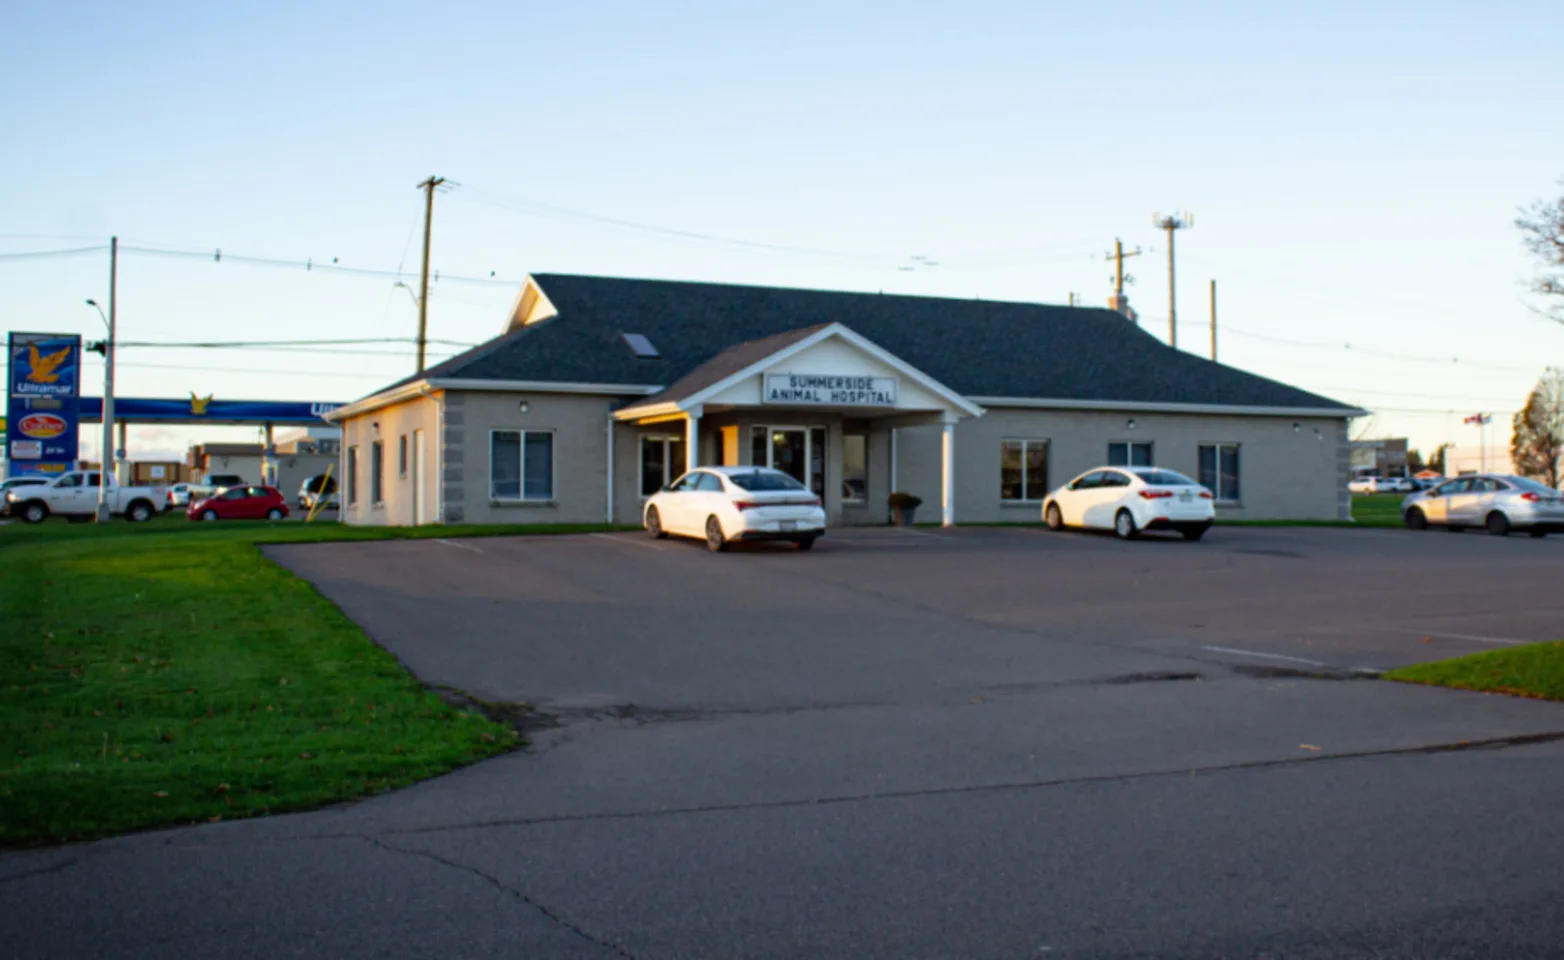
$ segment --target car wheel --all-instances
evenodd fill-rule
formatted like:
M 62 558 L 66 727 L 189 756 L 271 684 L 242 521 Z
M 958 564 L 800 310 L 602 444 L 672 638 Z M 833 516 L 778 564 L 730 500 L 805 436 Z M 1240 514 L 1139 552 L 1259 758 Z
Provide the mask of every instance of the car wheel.
M 218 520 L 218 515 L 215 510 L 209 509 L 203 511 L 200 515 L 201 520 L 204 521 L 210 522 Z
M 1127 540 L 1135 538 L 1140 534 L 1133 517 L 1128 510 L 1121 509 L 1115 517 L 1114 528 L 1115 535 L 1121 539 Z
M 1203 537 L 1209 528 L 1209 527 L 1203 524 L 1180 527 L 1180 532 L 1184 538 L 1189 541 L 1198 541 Z
M 150 505 L 142 501 L 138 501 L 130 505 L 126 512 L 126 518 L 129 522 L 136 523 L 140 523 L 145 522 L 151 518 L 152 514 L 152 509 Z
M 280 520 L 284 517 L 282 511 L 278 508 L 272 508 L 267 512 L 266 517 L 269 520 Z
M 1407 511 L 1404 521 L 1407 528 L 1413 530 L 1425 530 L 1428 525 L 1426 516 L 1421 509 L 1414 507 Z
M 727 541 L 722 530 L 720 522 L 716 516 L 710 516 L 705 525 L 706 542 L 708 549 L 712 552 L 721 552 L 727 549 Z
M 1049 529 L 1056 531 L 1063 530 L 1062 514 L 1056 503 L 1050 503 L 1045 512 L 1045 522 Z
M 667 535 L 662 526 L 660 518 L 660 513 L 657 507 L 653 506 L 647 510 L 644 524 L 647 534 L 655 539 L 665 539 Z
M 801 551 L 807 551 L 811 550 L 817 537 L 811 536 L 807 536 L 796 541 L 797 549 Z
M 40 523 L 48 517 L 49 511 L 43 503 L 33 502 L 24 506 L 21 514 L 25 523 L 32 524 Z
M 1507 518 L 1502 512 L 1494 511 L 1488 515 L 1485 525 L 1489 534 L 1500 537 L 1507 536 L 1510 532 L 1510 525 Z

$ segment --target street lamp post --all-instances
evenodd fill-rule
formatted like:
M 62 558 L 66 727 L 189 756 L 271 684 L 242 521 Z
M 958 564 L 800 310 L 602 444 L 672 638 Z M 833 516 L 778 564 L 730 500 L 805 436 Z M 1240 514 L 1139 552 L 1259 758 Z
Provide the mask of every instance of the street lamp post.
M 88 298 L 86 303 L 98 311 L 106 327 L 107 337 L 104 346 L 105 375 L 102 408 L 103 435 L 100 462 L 97 516 L 97 523 L 106 524 L 110 519 L 110 509 L 107 497 L 107 484 L 105 475 L 109 473 L 114 460 L 113 432 L 114 428 L 114 359 L 116 328 L 115 306 L 117 279 L 117 236 L 111 239 L 111 269 L 108 314 L 104 315 L 103 309 L 95 300 Z

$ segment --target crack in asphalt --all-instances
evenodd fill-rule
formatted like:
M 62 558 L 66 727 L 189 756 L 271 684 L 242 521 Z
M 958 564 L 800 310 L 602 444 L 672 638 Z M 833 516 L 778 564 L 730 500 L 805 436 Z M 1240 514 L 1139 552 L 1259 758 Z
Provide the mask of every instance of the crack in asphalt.
M 1307 756 L 1254 760 L 1205 766 L 1000 783 L 851 794 L 837 796 L 690 806 L 653 810 L 508 818 L 444 825 L 386 830 L 393 835 L 413 835 L 506 826 L 523 826 L 617 820 L 630 820 L 755 810 L 782 809 L 917 798 L 1020 791 L 1089 784 L 1130 782 L 1163 778 L 1270 769 L 1349 760 L 1404 756 L 1432 755 L 1482 749 L 1503 749 L 1564 741 L 1564 730 L 1549 732 L 1414 746 L 1315 754 Z
M 81 863 L 85 858 L 81 856 L 75 856 L 49 866 L 8 875 L 0 878 L 0 885 L 24 879 L 53 873 L 62 872 Z M 26 851 L 16 851 L 24 853 Z
M 399 855 L 422 858 L 449 868 L 465 872 L 481 879 L 530 908 L 557 926 L 594 945 L 610 951 L 626 960 L 635 960 L 633 955 L 617 944 L 594 935 L 557 912 L 484 870 L 428 851 L 412 850 L 396 846 L 370 834 L 359 833 L 350 835 L 376 847 Z

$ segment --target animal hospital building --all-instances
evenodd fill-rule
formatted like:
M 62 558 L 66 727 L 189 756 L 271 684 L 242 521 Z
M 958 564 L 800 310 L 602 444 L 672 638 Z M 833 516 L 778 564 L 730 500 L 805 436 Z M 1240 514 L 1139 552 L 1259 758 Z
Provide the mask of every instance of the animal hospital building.
M 1214 492 L 1219 519 L 1350 519 L 1348 421 L 1363 410 L 1171 348 L 1116 311 L 1093 308 L 569 275 L 534 275 L 525 280 L 501 336 L 328 414 L 342 429 L 342 521 L 366 525 L 457 523 L 640 523 L 643 500 L 697 465 L 761 465 L 786 471 L 820 495 L 831 525 L 886 523 L 890 493 L 904 490 L 924 500 L 919 519 L 951 523 L 1038 522 L 1045 493 L 1088 469 L 1105 465 L 1156 465 L 1188 474 Z

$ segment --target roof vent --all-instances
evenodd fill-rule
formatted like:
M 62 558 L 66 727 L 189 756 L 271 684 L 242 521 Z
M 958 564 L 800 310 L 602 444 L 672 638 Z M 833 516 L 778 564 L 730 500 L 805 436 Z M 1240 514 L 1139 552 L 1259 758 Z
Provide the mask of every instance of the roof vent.
M 638 333 L 623 333 L 622 337 L 638 359 L 660 359 L 660 353 L 645 335 Z

